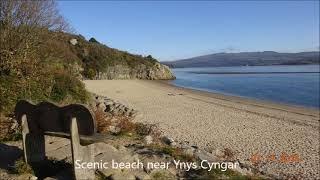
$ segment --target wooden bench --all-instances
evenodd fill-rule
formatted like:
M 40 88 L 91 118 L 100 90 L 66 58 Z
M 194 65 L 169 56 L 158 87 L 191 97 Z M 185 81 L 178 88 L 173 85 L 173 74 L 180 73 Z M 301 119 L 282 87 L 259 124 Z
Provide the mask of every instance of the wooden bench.
M 80 160 L 82 162 L 94 162 L 94 143 L 104 141 L 106 137 L 96 133 L 96 123 L 93 115 L 90 110 L 83 105 L 77 104 L 73 104 L 62 107 L 60 107 L 48 102 L 42 102 L 36 105 L 28 101 L 22 100 L 16 104 L 15 111 L 16 120 L 21 124 L 23 141 L 24 156 L 26 163 L 31 164 L 46 160 L 44 135 L 66 138 L 71 139 L 71 146 L 73 165 L 75 179 L 95 179 L 95 169 L 80 169 L 75 167 L 76 160 Z

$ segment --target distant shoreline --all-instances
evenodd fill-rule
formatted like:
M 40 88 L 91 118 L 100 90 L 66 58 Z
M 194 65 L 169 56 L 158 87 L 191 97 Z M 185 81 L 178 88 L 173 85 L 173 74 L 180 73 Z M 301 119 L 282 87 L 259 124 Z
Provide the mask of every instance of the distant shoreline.
M 320 72 L 197 72 L 191 71 L 188 73 L 201 74 L 303 74 L 316 73 L 320 73 Z
M 174 68 L 181 67 L 207 67 L 240 66 L 261 66 L 284 65 L 311 65 L 320 64 L 319 57 L 319 51 L 304 52 L 294 53 L 282 53 L 271 51 L 264 51 L 262 52 L 250 52 L 228 53 L 217 53 L 199 56 L 185 59 L 169 61 L 163 61 L 162 63 Z
M 269 65 L 271 64 L 267 65 L 243 65 L 227 66 L 195 66 L 179 67 L 170 67 L 170 69 L 176 69 L 193 68 L 214 68 L 231 67 L 259 67 L 276 66 L 298 66 L 315 65 L 319 65 L 320 67 L 320 63 L 312 63 L 308 64 L 277 64 Z M 169 62 L 171 61 L 166 61 Z M 160 63 L 162 63 L 161 61 Z

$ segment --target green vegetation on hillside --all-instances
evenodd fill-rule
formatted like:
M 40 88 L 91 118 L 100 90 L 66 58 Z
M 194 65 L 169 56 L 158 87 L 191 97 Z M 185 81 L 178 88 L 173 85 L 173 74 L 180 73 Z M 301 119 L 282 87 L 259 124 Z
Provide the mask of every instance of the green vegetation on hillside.
M 0 109 L 1 113 L 8 115 L 13 109 L 17 100 L 22 99 L 29 99 L 34 101 L 47 100 L 53 100 L 60 103 L 71 102 L 87 102 L 88 96 L 82 83 L 77 77 L 77 73 L 73 68 L 73 63 L 80 63 L 74 55 L 65 49 L 65 45 L 58 42 L 55 38 L 57 32 L 69 31 L 68 25 L 58 13 L 55 1 L 17 1 L 10 0 L 6 1 L 1 1 L 0 28 L 0 85 Z
M 131 67 L 129 68 L 134 68 L 138 66 L 143 64 L 151 67 L 158 61 L 150 56 L 144 57 L 140 55 L 134 55 L 126 52 L 111 48 L 98 42 L 98 41 L 92 38 L 88 41 L 81 38 L 81 35 L 77 36 L 72 35 L 68 34 L 64 34 L 64 37 L 62 37 L 61 42 L 67 43 L 72 38 L 77 39 L 78 43 L 73 46 L 69 44 L 70 48 L 71 48 L 73 53 L 77 56 L 82 63 L 83 69 L 83 73 L 84 77 L 91 79 L 95 77 L 99 72 L 104 72 L 105 68 L 109 66 L 121 65 Z
M 49 100 L 60 103 L 85 103 L 88 99 L 88 94 L 85 89 L 84 85 L 81 81 L 82 77 L 90 79 L 96 78 L 99 72 L 103 72 L 108 66 L 123 65 L 132 68 L 143 64 L 148 67 L 153 66 L 157 61 L 151 56 L 144 57 L 139 55 L 133 55 L 129 53 L 111 48 L 98 42 L 96 39 L 92 38 L 88 41 L 82 36 L 72 34 L 72 30 L 59 13 L 55 1 L 50 0 L 46 1 L 19 1 L 9 0 L 0 2 L 0 73 L 0 113 L 6 115 L 11 114 L 17 100 L 22 99 L 27 99 L 35 101 Z M 76 43 L 71 42 L 72 38 Z

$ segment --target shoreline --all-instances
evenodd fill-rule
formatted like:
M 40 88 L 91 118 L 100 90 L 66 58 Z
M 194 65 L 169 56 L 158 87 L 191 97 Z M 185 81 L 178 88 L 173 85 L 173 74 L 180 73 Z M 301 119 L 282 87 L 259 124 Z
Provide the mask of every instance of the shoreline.
M 281 103 L 276 102 L 251 98 L 247 97 L 243 97 L 234 95 L 228 95 L 221 93 L 212 92 L 184 87 L 181 87 L 173 84 L 168 80 L 159 80 L 157 81 L 152 81 L 149 83 L 158 83 L 162 86 L 166 86 L 169 88 L 173 88 L 180 91 L 184 91 L 188 93 L 192 93 L 196 94 L 205 98 L 208 97 L 221 100 L 226 101 L 233 103 L 237 103 L 237 105 L 244 106 L 243 105 L 256 107 L 261 109 L 259 112 L 255 111 L 251 111 L 246 109 L 236 108 L 238 107 L 225 106 L 228 108 L 233 108 L 239 110 L 245 111 L 268 117 L 275 118 L 301 125 L 312 126 L 320 131 L 320 109 L 296 105 Z M 305 120 L 300 118 L 298 119 L 288 119 L 278 115 L 275 113 L 270 114 L 270 112 L 265 113 L 266 108 L 267 109 L 281 113 L 281 112 L 292 113 L 301 116 L 309 116 L 313 118 L 318 119 L 318 121 L 312 122 L 304 122 Z
M 171 80 L 157 80 L 151 83 L 158 83 L 169 86 L 169 87 L 176 88 L 182 90 L 188 91 L 194 93 L 198 93 L 199 95 L 208 96 L 225 100 L 230 101 L 242 103 L 249 103 L 256 106 L 261 106 L 269 108 L 279 109 L 287 111 L 289 110 L 293 112 L 296 111 L 305 111 L 311 113 L 316 113 L 316 114 L 320 113 L 320 107 L 318 110 L 316 107 L 306 106 L 299 105 L 273 101 L 269 100 L 265 100 L 254 98 L 223 93 L 217 92 L 213 92 L 205 90 L 189 88 L 190 87 L 184 87 L 176 85 L 170 82 Z
M 320 176 L 318 170 L 320 158 L 319 126 L 320 122 L 319 117 L 319 111 L 304 108 L 288 106 L 236 97 L 190 89 L 180 87 L 170 84 L 166 81 L 134 80 L 88 80 L 84 82 L 88 90 L 97 94 L 103 95 L 118 101 L 140 112 L 143 115 L 134 121 L 159 125 L 158 126 L 163 135 L 170 137 L 180 142 L 187 142 L 209 151 L 228 148 L 234 152 L 236 158 L 243 162 L 250 163 L 250 158 L 255 154 L 260 154 L 264 156 L 275 154 L 280 157 L 281 153 L 296 154 L 303 160 L 295 164 L 289 164 L 269 162 L 262 163 L 257 167 L 269 174 L 286 174 L 300 176 L 307 178 Z

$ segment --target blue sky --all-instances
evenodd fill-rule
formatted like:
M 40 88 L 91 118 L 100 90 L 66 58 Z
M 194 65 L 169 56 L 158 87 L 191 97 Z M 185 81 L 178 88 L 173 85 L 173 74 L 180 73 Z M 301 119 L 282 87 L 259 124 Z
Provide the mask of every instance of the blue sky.
M 88 39 L 93 36 L 99 41 L 111 47 L 127 51 L 132 53 L 146 55 L 150 54 L 161 61 L 182 59 L 211 53 L 222 52 L 259 51 L 270 50 L 282 52 L 294 52 L 319 50 L 319 1 L 259 1 L 154 1 L 64 1 L 59 1 L 58 6 L 62 14 L 71 24 L 75 28 L 77 33 L 84 35 Z

